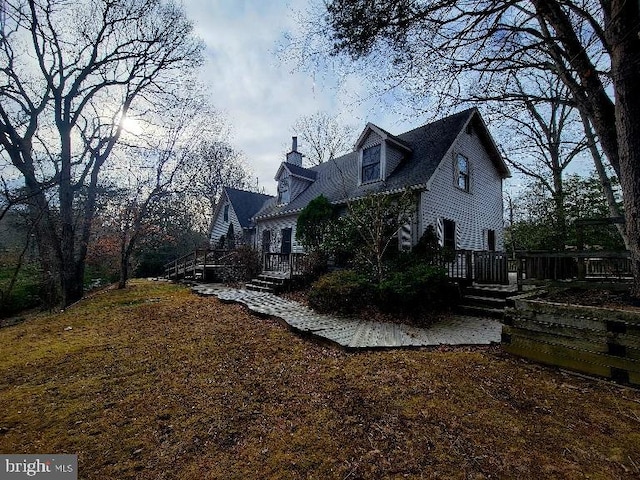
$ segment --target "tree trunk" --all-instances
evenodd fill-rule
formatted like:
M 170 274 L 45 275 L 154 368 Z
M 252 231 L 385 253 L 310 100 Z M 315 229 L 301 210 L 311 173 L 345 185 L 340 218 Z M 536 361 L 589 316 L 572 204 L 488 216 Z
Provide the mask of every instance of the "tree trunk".
M 129 279 L 129 256 L 126 252 L 121 255 L 120 262 L 120 272 L 118 285 L 118 289 L 122 289 L 126 288 L 128 277 Z
M 640 25 L 640 6 L 637 1 L 620 0 L 612 2 L 611 15 L 611 23 L 608 29 L 608 34 L 611 41 L 611 53 L 612 75 L 616 98 L 616 125 L 618 137 L 620 166 L 620 177 L 624 198 L 626 226 L 634 278 L 632 295 L 640 300 L 640 101 L 640 38 L 638 34 L 638 25 Z
M 556 250 L 561 251 L 565 249 L 567 237 L 567 228 L 564 201 L 564 195 L 562 173 L 562 169 L 559 167 L 552 170 L 554 189 L 553 196 L 555 213 L 556 227 L 556 232 L 553 237 Z M 559 161 L 555 163 L 559 165 Z
M 590 152 L 594 161 L 595 168 L 599 178 L 602 189 L 606 199 L 610 217 L 618 217 L 622 216 L 622 212 L 617 202 L 611 185 L 611 181 L 606 171 L 601 154 L 597 147 L 597 141 L 593 133 L 588 117 L 582 112 L 580 112 Z M 622 239 L 626 249 L 630 251 L 630 246 L 626 231 L 626 227 L 624 224 L 616 223 L 615 226 Z

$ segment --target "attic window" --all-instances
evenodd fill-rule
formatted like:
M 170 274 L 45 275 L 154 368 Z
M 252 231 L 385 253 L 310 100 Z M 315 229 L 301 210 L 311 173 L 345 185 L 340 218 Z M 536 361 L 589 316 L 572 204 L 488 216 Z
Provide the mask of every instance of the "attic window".
M 229 220 L 229 206 L 228 204 L 224 206 L 223 216 L 223 220 L 224 222 L 228 222 Z
M 464 191 L 469 192 L 469 160 L 464 156 L 458 153 L 455 167 L 456 175 L 456 186 Z
M 376 145 L 371 147 L 364 149 L 362 155 L 362 171 L 361 173 L 362 183 L 371 182 L 376 181 L 380 179 L 380 163 L 381 145 Z
M 285 204 L 289 203 L 290 199 L 289 180 L 286 178 L 280 180 L 278 187 L 278 204 Z
M 470 121 L 467 125 L 465 130 L 468 135 L 472 135 L 473 133 L 473 128 L 471 123 Z

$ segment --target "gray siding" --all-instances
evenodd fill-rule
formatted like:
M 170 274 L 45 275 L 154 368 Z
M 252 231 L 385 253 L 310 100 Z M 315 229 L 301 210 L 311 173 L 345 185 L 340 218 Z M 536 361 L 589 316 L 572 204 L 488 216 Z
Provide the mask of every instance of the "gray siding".
M 290 216 L 265 220 L 261 220 L 258 224 L 255 238 L 256 248 L 261 249 L 263 245 L 261 245 L 264 230 L 271 230 L 271 241 L 270 252 L 275 253 L 279 253 L 281 248 L 281 230 L 287 228 L 292 228 L 292 253 L 300 253 L 304 252 L 303 247 L 295 240 L 296 230 L 297 216 L 292 215 Z
M 382 143 L 382 137 L 379 136 L 376 132 L 372 131 L 370 131 L 363 143 L 362 147 L 360 148 L 365 149 L 372 146 L 377 145 Z
M 385 170 L 386 174 L 386 177 L 389 177 L 399 165 L 404 155 L 403 152 L 395 148 L 392 145 L 388 144 L 386 146 L 386 166 Z
M 300 195 L 303 191 L 307 189 L 312 182 L 304 180 L 300 178 L 291 176 L 290 179 L 290 187 L 291 193 L 290 199 L 291 201 Z
M 225 195 L 220 206 L 217 210 L 216 216 L 214 220 L 209 241 L 212 246 L 216 247 L 222 234 L 226 237 L 230 223 L 233 223 L 235 236 L 237 237 L 241 236 L 243 232 L 240 223 L 232 206 Z M 229 221 L 225 222 L 224 219 L 224 206 L 229 204 Z
M 422 192 L 420 200 L 421 205 L 420 234 L 430 225 L 436 226 L 437 219 L 442 218 L 455 221 L 459 236 L 458 249 L 483 250 L 488 249 L 487 230 L 496 231 L 496 250 L 503 250 L 503 219 L 502 180 L 477 135 L 469 135 L 463 130 L 436 170 L 429 183 L 428 190 Z M 470 182 L 469 193 L 456 187 L 455 164 L 457 154 L 461 154 L 468 158 Z

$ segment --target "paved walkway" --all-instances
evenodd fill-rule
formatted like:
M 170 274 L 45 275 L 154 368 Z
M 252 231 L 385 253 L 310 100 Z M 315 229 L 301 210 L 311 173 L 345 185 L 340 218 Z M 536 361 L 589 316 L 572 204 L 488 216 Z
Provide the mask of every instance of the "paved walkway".
M 350 349 L 372 348 L 413 347 L 448 345 L 487 345 L 500 342 L 501 330 L 501 323 L 493 319 L 464 316 L 453 316 L 428 328 L 420 328 L 394 323 L 360 320 L 317 313 L 305 306 L 293 301 L 268 293 L 232 288 L 216 284 L 202 284 L 193 287 L 193 291 L 201 295 L 213 295 L 221 300 L 242 303 L 255 312 L 281 318 L 294 330 L 319 336 Z

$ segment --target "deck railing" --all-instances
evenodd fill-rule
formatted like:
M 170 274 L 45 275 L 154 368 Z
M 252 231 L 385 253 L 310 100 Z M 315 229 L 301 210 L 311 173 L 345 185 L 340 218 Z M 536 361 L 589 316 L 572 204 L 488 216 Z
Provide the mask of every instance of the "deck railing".
M 542 281 L 591 280 L 602 280 L 613 281 L 628 280 L 633 278 L 630 252 L 626 251 L 620 252 L 596 251 L 577 251 L 573 252 L 516 252 L 517 268 L 517 279 L 519 287 L 528 283 L 537 283 Z
M 233 253 L 228 250 L 212 249 L 196 249 L 195 251 L 178 258 L 171 262 L 165 264 L 164 268 L 166 277 L 170 279 L 177 280 L 184 278 L 200 279 L 204 279 L 207 266 L 223 263 Z
M 444 252 L 436 258 L 436 263 L 446 269 L 449 277 L 463 283 L 508 284 L 508 257 L 505 252 L 487 251 L 455 250 L 457 251 Z
M 263 270 L 268 271 L 273 271 L 283 273 L 288 273 L 290 277 L 303 273 L 307 265 L 307 255 L 303 253 L 277 253 L 265 252 L 263 255 Z

